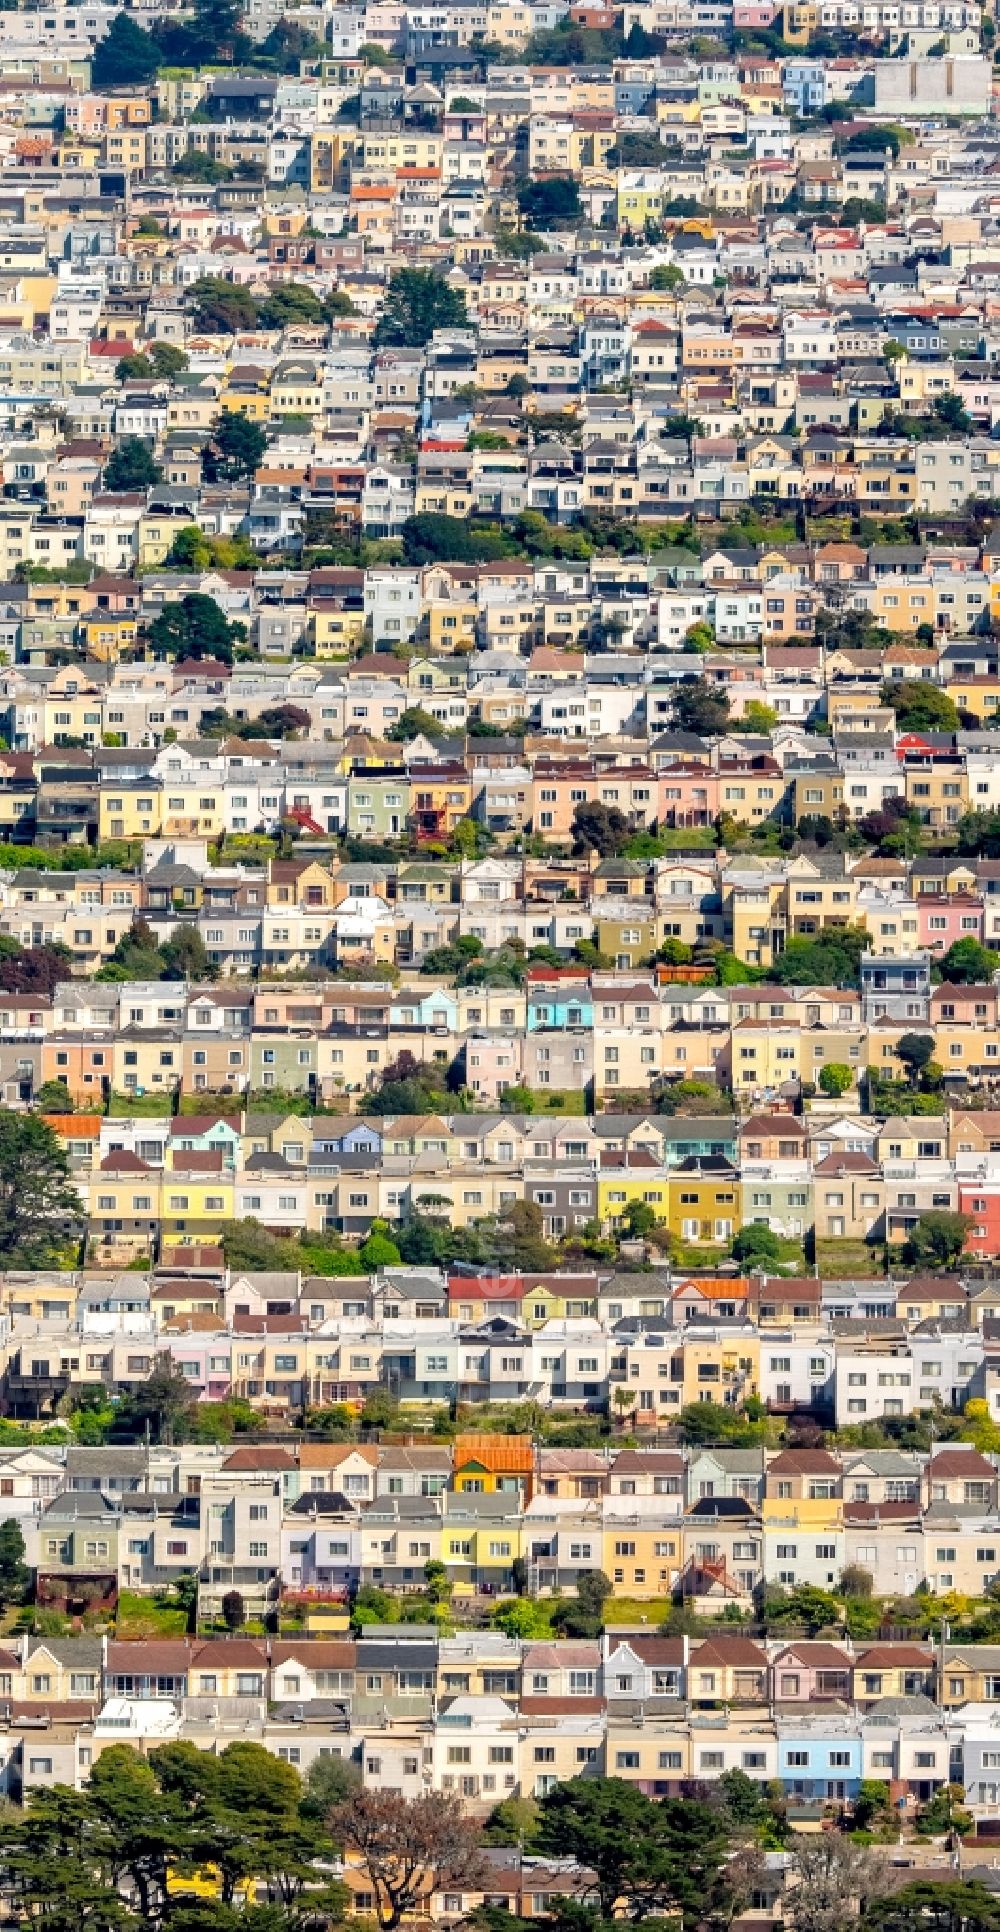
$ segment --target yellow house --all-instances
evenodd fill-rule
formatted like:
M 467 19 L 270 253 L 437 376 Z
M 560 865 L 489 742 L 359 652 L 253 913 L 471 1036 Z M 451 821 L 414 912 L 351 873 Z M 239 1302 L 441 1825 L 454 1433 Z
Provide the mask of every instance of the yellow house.
M 420 131 L 409 126 L 400 131 L 384 130 L 376 132 L 366 132 L 361 136 L 362 158 L 361 166 L 365 169 L 388 170 L 441 168 L 444 144 L 441 134 Z
M 697 1168 L 690 1172 L 672 1170 L 667 1179 L 667 1226 L 680 1240 L 689 1245 L 728 1245 L 742 1222 L 742 1187 L 734 1171 L 702 1171 Z
M 650 1525 L 641 1516 L 606 1524 L 602 1533 L 603 1551 L 601 1567 L 619 1592 L 644 1598 L 668 1595 L 679 1573 L 681 1544 L 679 1523 Z
M 190 527 L 191 519 L 189 514 L 183 513 L 172 514 L 162 511 L 147 511 L 140 517 L 138 529 L 138 562 L 140 569 L 154 568 L 164 562 L 178 533 L 183 529 Z
M 322 415 L 324 407 L 323 369 L 321 365 L 304 360 L 290 359 L 279 366 L 272 374 L 270 396 L 270 414 L 277 417 L 288 414 Z
M 98 792 L 98 828 L 100 840 L 136 839 L 145 836 L 157 836 L 161 828 L 163 797 L 161 780 L 150 777 L 142 781 L 123 781 L 101 786 Z
M 659 1221 L 666 1221 L 668 1212 L 668 1178 L 666 1170 L 648 1159 L 636 1167 L 629 1165 L 629 1156 L 603 1156 L 607 1160 L 620 1160 L 622 1164 L 602 1168 L 597 1180 L 598 1218 L 606 1229 L 612 1230 L 621 1224 L 630 1203 L 637 1202 L 649 1206 Z
M 429 649 L 433 654 L 460 653 L 470 652 L 475 645 L 477 618 L 477 606 L 471 601 L 465 604 L 431 603 L 426 610 Z
M 328 610 L 316 607 L 312 612 L 310 620 L 310 633 L 316 657 L 327 657 L 359 654 L 363 648 L 365 619 L 363 610 Z
M 471 1585 L 479 1589 L 488 1584 L 490 1594 L 502 1594 L 513 1585 L 512 1567 L 514 1562 L 522 1553 L 524 1530 L 516 1516 L 485 1527 L 475 1518 L 448 1510 L 445 1517 L 441 1543 L 441 1557 L 454 1583 Z
M 637 232 L 644 230 L 646 222 L 659 223 L 667 193 L 662 181 L 654 172 L 647 175 L 619 175 L 617 199 L 617 220 L 619 229 Z
M 314 130 L 310 138 L 310 191 L 314 193 L 326 190 L 345 193 L 349 191 L 353 166 L 360 162 L 363 149 L 363 138 L 354 128 L 320 127 Z
M 167 408 L 167 430 L 187 430 L 210 431 L 223 405 L 212 390 L 194 392 L 188 391 L 168 399 Z M 234 404 L 225 405 L 232 408 Z
M 224 827 L 225 813 L 225 797 L 220 787 L 206 786 L 205 781 L 177 775 L 171 777 L 163 795 L 162 812 L 163 830 L 166 836 L 178 836 L 197 833 L 217 837 Z
M 868 605 L 876 622 L 893 632 L 913 633 L 922 625 L 935 622 L 936 596 L 933 584 L 929 578 L 907 581 L 895 578 L 876 579 L 870 590 Z
M 138 634 L 138 618 L 132 613 L 90 612 L 80 622 L 80 632 L 89 658 L 102 662 L 117 662 L 136 648 Z
M 729 1075 L 734 1091 L 751 1094 L 781 1087 L 786 1082 L 800 1078 L 801 1048 L 801 1029 L 797 1023 L 774 1021 L 759 1022 L 748 1019 L 739 1021 L 732 1029 L 719 1057 L 720 1064 Z
M 976 677 L 964 678 L 948 683 L 948 693 L 959 710 L 971 713 L 981 722 L 992 724 L 1000 711 L 1000 677 L 985 674 Z M 991 617 L 1000 621 L 1000 583 L 990 582 Z
M 783 1450 L 772 1458 L 766 1468 L 762 1515 L 765 1525 L 795 1524 L 807 1528 L 836 1528 L 843 1519 L 843 1476 L 840 1462 L 825 1449 L 806 1450 Z
M 44 701 L 44 742 L 50 744 L 64 743 L 69 739 L 79 739 L 88 744 L 99 744 L 101 740 L 102 712 L 100 695 L 87 679 L 81 680 L 77 666 L 77 680 L 53 680 Z M 82 681 L 83 689 L 76 688 Z
M 225 1169 L 221 1151 L 194 1152 L 168 1150 L 169 1165 L 163 1173 L 162 1196 L 162 1234 L 164 1241 L 211 1238 L 235 1212 L 235 1182 L 233 1174 Z
M 162 1029 L 150 1034 L 118 1034 L 111 1044 L 112 1087 L 115 1092 L 143 1091 L 172 1091 L 180 1081 L 183 1059 L 183 1053 L 179 1029 L 176 1037 Z
M 474 507 L 470 480 L 466 477 L 442 476 L 418 478 L 415 494 L 415 508 L 417 513 L 444 514 L 462 519 L 467 519 Z

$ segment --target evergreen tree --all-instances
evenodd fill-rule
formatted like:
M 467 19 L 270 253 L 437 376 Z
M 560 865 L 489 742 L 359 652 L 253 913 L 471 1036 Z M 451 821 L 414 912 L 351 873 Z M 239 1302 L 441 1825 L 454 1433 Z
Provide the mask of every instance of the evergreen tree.
M 116 15 L 105 37 L 97 44 L 92 63 L 92 85 L 98 90 L 121 86 L 144 86 L 154 78 L 161 62 L 161 54 L 155 40 L 123 11 Z

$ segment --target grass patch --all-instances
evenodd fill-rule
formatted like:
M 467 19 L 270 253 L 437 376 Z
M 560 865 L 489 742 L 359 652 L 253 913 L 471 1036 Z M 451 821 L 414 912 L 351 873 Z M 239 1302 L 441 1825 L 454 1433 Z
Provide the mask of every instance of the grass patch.
M 116 1616 L 116 1633 L 119 1638 L 163 1638 L 184 1637 L 187 1627 L 187 1613 L 167 1598 L 142 1596 L 134 1592 L 124 1590 L 119 1593 Z
M 181 1095 L 178 1108 L 178 1114 L 185 1117 L 200 1116 L 207 1114 L 241 1114 L 246 1096 L 237 1092 L 225 1093 L 201 1091 L 195 1094 L 185 1093 Z
M 660 828 L 655 835 L 665 850 L 677 850 L 694 849 L 715 850 L 717 843 L 717 836 L 713 826 L 700 826 L 688 828 Z
M 614 1597 L 607 1599 L 603 1607 L 603 1619 L 607 1626 L 638 1624 L 645 1622 L 651 1625 L 658 1625 L 668 1616 L 674 1607 L 670 1596 L 665 1598 L 637 1599 Z
M 832 1239 L 816 1241 L 816 1260 L 819 1277 L 836 1279 L 867 1278 L 884 1278 L 881 1247 L 872 1247 L 864 1242 L 844 1239 Z
M 129 1094 L 111 1093 L 106 1115 L 111 1118 L 170 1118 L 173 1114 L 174 1098 L 172 1092 L 159 1093 Z
M 586 1097 L 583 1091 L 535 1089 L 536 1113 L 557 1113 L 561 1115 L 582 1116 L 587 1113 Z
M 673 1250 L 672 1267 L 692 1272 L 714 1269 L 720 1262 L 730 1258 L 728 1246 L 685 1245 L 681 1243 Z

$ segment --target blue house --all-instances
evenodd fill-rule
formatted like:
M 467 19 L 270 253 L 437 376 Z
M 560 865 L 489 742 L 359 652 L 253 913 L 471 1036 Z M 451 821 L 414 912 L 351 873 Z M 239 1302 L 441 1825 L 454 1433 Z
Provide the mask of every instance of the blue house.
M 863 1755 L 860 1719 L 844 1714 L 831 1714 L 827 1716 L 778 1717 L 777 1721 L 778 1741 L 778 1775 L 788 1796 L 816 1801 L 851 1800 L 856 1796 L 862 1776 Z
M 594 1020 L 594 1004 L 589 985 L 582 982 L 565 984 L 550 981 L 529 987 L 527 997 L 527 1031 L 545 1029 L 567 1030 L 592 1027 Z

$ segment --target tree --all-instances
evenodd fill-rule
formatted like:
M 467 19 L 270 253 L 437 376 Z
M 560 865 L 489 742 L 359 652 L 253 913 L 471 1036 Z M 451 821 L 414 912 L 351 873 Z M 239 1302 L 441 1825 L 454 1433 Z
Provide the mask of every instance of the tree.
M 151 1441 L 169 1443 L 184 1440 L 189 1430 L 195 1399 L 191 1386 L 169 1357 L 165 1355 L 156 1365 L 147 1379 L 130 1390 L 121 1398 L 115 1415 L 114 1434 L 118 1440 L 142 1441 L 148 1427 Z
M 571 175 L 553 175 L 521 183 L 518 189 L 518 206 L 530 229 L 562 228 L 576 225 L 582 217 L 583 210 L 577 182 Z
M 685 278 L 683 270 L 677 264 L 659 264 L 653 268 L 649 286 L 656 291 L 674 292 L 685 286 Z
M 895 712 L 897 729 L 905 731 L 953 732 L 959 728 L 959 715 L 954 703 L 943 688 L 925 679 L 892 679 L 882 687 L 881 702 Z
M 859 1564 L 848 1564 L 844 1569 L 840 1578 L 839 1591 L 843 1596 L 861 1599 L 870 1599 L 873 1592 L 873 1577 L 871 1571 Z
M 188 369 L 190 360 L 184 351 L 172 344 L 162 341 L 157 341 L 149 344 L 146 352 L 153 366 L 155 375 L 162 380 L 171 380 Z
M 385 1223 L 373 1224 L 371 1232 L 359 1250 L 361 1260 L 365 1268 L 373 1272 L 381 1268 L 398 1266 L 402 1260 L 397 1244 L 388 1236 Z
M 616 856 L 622 852 L 630 837 L 631 829 L 625 816 L 618 807 L 606 805 L 600 801 L 583 800 L 575 806 L 573 818 L 574 848 L 579 853 L 594 850 L 603 857 Z
M 738 1231 L 732 1242 L 732 1256 L 741 1263 L 754 1268 L 772 1268 L 778 1264 L 781 1254 L 779 1239 L 769 1226 L 751 1222 Z
M 789 985 L 840 985 L 857 984 L 861 955 L 870 942 L 864 928 L 825 929 L 815 940 L 802 936 L 792 936 L 778 959 L 766 971 L 765 978 Z
M 893 1892 L 886 1886 L 887 1896 L 873 1896 L 868 1907 L 867 1918 L 874 1932 L 1000 1932 L 1000 1898 L 977 1880 L 964 1881 L 942 1875 L 905 1884 Z
M 544 1237 L 544 1219 L 541 1207 L 537 1202 L 522 1199 L 511 1202 L 503 1211 L 503 1219 L 499 1233 L 506 1246 L 511 1266 L 518 1271 L 525 1270 L 530 1271 L 543 1270 L 553 1264 L 554 1256 Z
M 331 1753 L 314 1758 L 307 1771 L 304 1780 L 305 1792 L 301 1809 L 304 1815 L 317 1821 L 324 1820 L 333 1807 L 344 1802 L 356 1789 L 360 1782 L 360 1770 L 351 1760 Z
M 67 1155 L 53 1131 L 38 1114 L 17 1114 L 0 1111 L 0 1267 L 37 1269 L 51 1266 L 64 1256 L 68 1244 L 78 1240 L 85 1225 L 85 1211 L 70 1175 Z
M 391 742 L 409 743 L 418 736 L 425 736 L 436 742 L 446 735 L 445 727 L 440 721 L 420 706 L 407 707 L 386 735 Z
M 261 327 L 281 329 L 298 322 L 317 323 L 323 320 L 323 302 L 314 290 L 305 284 L 289 283 L 276 286 L 259 305 L 258 316 Z
M 238 1590 L 234 1589 L 225 1593 L 222 1599 L 222 1615 L 228 1631 L 233 1632 L 242 1628 L 245 1622 L 245 1607 L 243 1597 Z
M 756 700 L 751 700 L 744 707 L 741 723 L 748 732 L 761 735 L 768 735 L 776 729 L 779 721 L 778 713 L 773 707 Z
M 727 729 L 729 721 L 729 701 L 724 691 L 710 684 L 703 678 L 685 680 L 673 688 L 672 695 L 674 722 L 680 729 L 701 736 L 719 736 Z
M 920 1214 L 915 1224 L 910 1228 L 903 1251 L 905 1262 L 911 1266 L 948 1270 L 955 1266 L 963 1253 L 967 1236 L 973 1224 L 970 1216 L 945 1210 L 931 1209 Z
M 144 86 L 154 79 L 161 63 L 161 54 L 156 40 L 135 23 L 125 11 L 116 14 L 105 37 L 98 43 L 93 56 L 91 79 L 93 87 L 100 91 L 121 86 Z
M 1000 811 L 975 811 L 964 815 L 959 821 L 957 829 L 957 849 L 960 854 L 972 855 L 994 859 L 1000 857 Z
M 559 1603 L 551 1613 L 552 1626 L 566 1636 L 579 1639 L 595 1639 L 600 1635 L 604 1624 L 604 1604 L 613 1591 L 613 1586 L 604 1571 L 585 1571 L 578 1574 L 576 1597 Z
M 794 1885 L 790 1885 L 783 1898 L 784 1916 L 795 1932 L 845 1932 L 856 1923 L 865 1923 L 871 1904 L 891 1886 L 892 1876 L 886 1861 L 871 1849 L 837 1833 L 823 1833 L 795 1844 Z
M 396 271 L 391 278 L 374 339 L 376 347 L 424 347 L 438 329 L 468 327 L 468 317 L 464 294 L 450 287 L 444 279 L 431 269 L 406 268 Z
M 207 276 L 199 279 L 189 290 L 195 324 L 202 332 L 233 334 L 256 327 L 257 305 L 249 290 L 220 276 Z
M 189 148 L 173 165 L 171 171 L 174 178 L 181 181 L 189 181 L 211 185 L 232 179 L 233 170 L 212 156 L 207 151 L 197 148 Z
M 0 988 L 8 992 L 21 992 L 51 995 L 57 986 L 69 977 L 74 957 L 59 941 L 25 948 L 6 935 L 0 935 Z
M 465 1815 L 460 1798 L 451 1793 L 428 1791 L 411 1802 L 393 1790 L 359 1790 L 332 1811 L 328 1820 L 335 1837 L 357 1853 L 371 1883 L 377 1920 L 383 1932 L 393 1932 L 405 1916 L 415 1913 L 436 1892 L 485 1890 L 489 1868 L 481 1851 L 478 1827 Z
M 64 1080 L 50 1079 L 42 1084 L 34 1096 L 34 1105 L 39 1112 L 51 1114 L 72 1114 L 75 1110 L 75 1102 Z
M 907 1033 L 900 1037 L 896 1045 L 896 1056 L 907 1070 L 912 1085 L 916 1085 L 919 1076 L 926 1068 L 933 1058 L 935 1044 L 933 1036 L 913 1033 Z
M 536 1848 L 539 1831 L 539 1810 L 537 1802 L 532 1797 L 514 1797 L 501 1800 L 489 1815 L 483 1833 L 485 1843 L 494 1846 L 519 1847 L 530 1855 Z
M 849 1090 L 854 1080 L 854 1072 L 847 1063 L 828 1062 L 819 1070 L 818 1085 L 823 1093 L 833 1098 L 839 1098 Z
M 123 384 L 130 381 L 143 381 L 152 379 L 155 374 L 154 367 L 150 359 L 142 353 L 136 353 L 121 358 L 115 366 L 115 380 Z
M 644 1918 L 648 1913 L 679 1914 L 683 1932 L 694 1932 L 721 1902 L 721 1880 L 728 1847 L 726 1824 L 721 1808 L 693 1799 L 667 1799 L 656 1805 L 633 1785 L 613 1779 L 575 1780 L 555 1787 L 542 1801 L 539 1843 L 543 1854 L 574 1858 L 594 1871 L 602 1920 L 613 1920 L 618 1900 L 628 1899 L 631 1917 Z
M 656 1807 L 637 1786 L 615 1778 L 575 1779 L 555 1786 L 541 1801 L 538 1843 L 541 1854 L 573 1859 L 594 1871 L 601 1919 L 613 1921 L 618 1900 L 631 1895 L 637 1859 L 643 1847 L 652 1845 Z
M 973 420 L 966 409 L 961 398 L 952 391 L 934 399 L 934 413 L 937 420 L 948 431 L 961 436 L 970 434 L 974 428 Z
M 193 925 L 177 925 L 171 936 L 159 949 L 163 965 L 162 977 L 167 980 L 185 980 L 198 981 L 211 980 L 217 977 L 217 969 L 210 959 L 199 931 Z
M 11 1517 L 0 1523 L 0 1601 L 4 1606 L 25 1601 L 30 1588 L 32 1573 L 24 1561 L 25 1553 L 25 1542 L 18 1522 Z
M 654 1210 L 649 1203 L 633 1198 L 626 1205 L 622 1220 L 624 1227 L 631 1238 L 642 1238 L 650 1234 L 657 1225 L 657 1218 Z
M 524 1640 L 544 1639 L 549 1633 L 549 1619 L 535 1602 L 526 1598 L 515 1597 L 503 1600 L 495 1605 L 490 1614 L 491 1627 L 500 1630 L 509 1637 Z
M 200 593 L 190 593 L 178 601 L 168 603 L 148 627 L 148 638 L 155 656 L 214 660 L 226 663 L 232 662 L 234 643 L 246 641 L 246 627 L 240 623 L 228 621 L 214 599 Z
M 940 970 L 943 979 L 951 983 L 979 985 L 989 983 L 994 975 L 1000 968 L 1000 954 L 991 951 L 974 938 L 969 937 L 953 943 L 940 962 Z
M 126 436 L 121 440 L 108 458 L 104 466 L 104 486 L 110 492 L 143 492 L 161 480 L 162 470 L 154 461 L 147 443 L 137 436 Z
M 404 522 L 401 534 L 405 561 L 414 566 L 440 561 L 473 563 L 496 560 L 512 553 L 512 547 L 497 526 L 486 528 L 471 525 L 461 519 L 436 512 L 419 512 Z
M 207 481 L 240 482 L 252 478 L 261 462 L 267 447 L 267 436 L 260 426 L 241 414 L 225 409 L 216 422 L 211 440 L 202 453 Z

